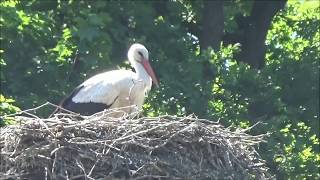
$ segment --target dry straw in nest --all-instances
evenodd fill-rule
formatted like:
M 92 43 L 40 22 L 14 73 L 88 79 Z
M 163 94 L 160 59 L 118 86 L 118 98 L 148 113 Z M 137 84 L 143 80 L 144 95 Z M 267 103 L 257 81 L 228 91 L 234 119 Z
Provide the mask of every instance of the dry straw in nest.
M 40 179 L 98 179 L 102 180 L 115 179 L 237 179 L 266 179 L 270 178 L 263 160 L 259 156 L 254 147 L 264 139 L 265 135 L 252 136 L 245 133 L 245 130 L 232 131 L 216 122 L 196 118 L 192 116 L 184 117 L 165 116 L 159 117 L 137 117 L 138 112 L 130 115 L 125 115 L 120 118 L 113 118 L 108 115 L 113 111 L 107 111 L 83 118 L 78 115 L 61 113 L 50 118 L 43 118 L 33 117 L 17 116 L 16 119 L 19 123 L 1 128 L 0 139 L 1 155 L 0 176 L 6 179 L 15 178 Z

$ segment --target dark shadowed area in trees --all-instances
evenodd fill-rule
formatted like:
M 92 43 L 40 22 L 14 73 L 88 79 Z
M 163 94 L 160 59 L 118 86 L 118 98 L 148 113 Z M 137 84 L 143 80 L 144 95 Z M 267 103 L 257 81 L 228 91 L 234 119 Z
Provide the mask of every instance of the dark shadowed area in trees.
M 143 43 L 149 50 L 151 63 L 160 79 L 160 88 L 151 91 L 144 105 L 144 115 L 149 116 L 170 115 L 185 116 L 193 113 L 200 118 L 218 120 L 226 126 L 246 128 L 258 122 L 263 122 L 249 132 L 253 134 L 272 133 L 267 142 L 262 144 L 259 149 L 262 158 L 266 160 L 271 171 L 279 179 L 316 179 L 320 177 L 319 130 L 319 66 L 320 34 L 319 30 L 320 10 L 319 1 L 288 1 L 284 0 L 276 1 L 241 0 L 231 1 L 188 0 L 142 1 L 77 1 L 8 0 L 0 2 L 0 24 L 1 32 L 0 39 L 1 47 L 0 51 L 1 81 L 0 115 L 13 113 L 22 109 L 32 108 L 48 101 L 57 104 L 78 85 L 86 79 L 98 73 L 119 68 L 130 68 L 126 56 L 127 50 L 133 42 Z M 1 126 L 12 123 L 14 119 L 1 119 Z M 46 116 L 50 111 L 37 112 Z

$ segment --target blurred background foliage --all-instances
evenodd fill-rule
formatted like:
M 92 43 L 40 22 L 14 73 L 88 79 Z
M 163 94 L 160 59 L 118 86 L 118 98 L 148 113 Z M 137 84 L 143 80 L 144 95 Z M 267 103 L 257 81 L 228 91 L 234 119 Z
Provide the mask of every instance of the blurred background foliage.
M 30 1 L 6 0 L 0 3 L 1 48 L 0 52 L 1 82 L 0 115 L 9 114 L 40 105 L 47 101 L 57 104 L 78 84 L 95 74 L 108 70 L 129 67 L 126 58 L 127 48 L 134 42 L 144 43 L 149 50 L 152 64 L 161 82 L 160 88 L 152 90 L 144 106 L 144 115 L 155 116 L 167 114 L 181 116 L 193 113 L 198 117 L 218 120 L 226 126 L 246 128 L 256 123 L 262 122 L 248 132 L 252 134 L 271 133 L 266 143 L 261 144 L 258 150 L 267 163 L 271 171 L 279 179 L 320 179 L 319 128 L 319 67 L 320 37 L 319 28 L 320 10 L 319 1 L 271 1 L 267 2 L 249 1 L 184 1 L 180 0 L 160 1 L 94 1 L 74 0 L 62 1 L 56 0 L 48 1 L 34 0 Z M 1 119 L 1 125 L 12 123 L 12 119 Z M 39 113 L 48 115 L 49 111 Z

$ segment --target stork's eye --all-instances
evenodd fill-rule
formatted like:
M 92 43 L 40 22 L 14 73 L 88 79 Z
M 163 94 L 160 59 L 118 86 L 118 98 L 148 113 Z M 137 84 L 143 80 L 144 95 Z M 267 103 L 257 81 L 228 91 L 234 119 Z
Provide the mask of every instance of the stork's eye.
M 143 55 L 141 51 L 138 51 L 138 53 L 142 58 L 143 56 Z

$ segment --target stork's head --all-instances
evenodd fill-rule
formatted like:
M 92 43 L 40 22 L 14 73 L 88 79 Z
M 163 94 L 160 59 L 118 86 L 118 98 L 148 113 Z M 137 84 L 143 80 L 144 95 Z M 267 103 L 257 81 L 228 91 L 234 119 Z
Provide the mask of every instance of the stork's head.
M 149 55 L 148 51 L 145 46 L 141 45 L 143 44 L 135 43 L 130 48 L 128 52 L 128 58 L 131 64 L 135 67 L 137 67 L 134 65 L 142 65 L 144 69 L 149 75 L 156 86 L 159 84 L 154 72 L 149 62 Z

